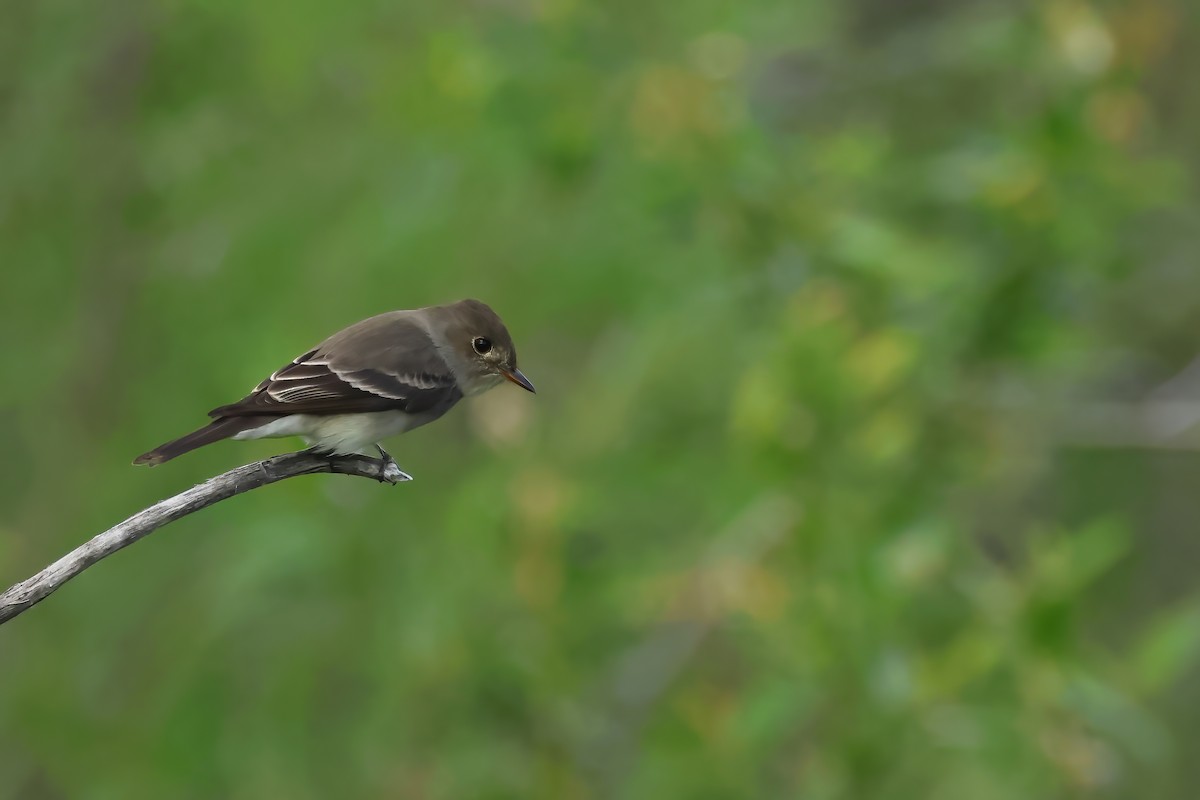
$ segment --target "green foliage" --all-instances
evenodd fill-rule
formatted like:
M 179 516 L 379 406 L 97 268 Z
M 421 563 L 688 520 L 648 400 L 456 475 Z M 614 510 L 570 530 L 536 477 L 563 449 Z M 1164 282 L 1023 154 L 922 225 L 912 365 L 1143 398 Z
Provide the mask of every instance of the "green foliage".
M 502 387 L 390 446 L 415 482 L 392 489 L 330 476 L 297 479 L 214 506 L 99 565 L 0 633 L 0 796 L 19 798 L 886 798 L 1189 797 L 1196 780 L 1200 596 L 1194 580 L 1197 464 L 1185 426 L 1146 417 L 1142 402 L 1195 357 L 1196 101 L 1196 14 L 1171 2 L 887 3 L 882 0 L 608 5 L 549 0 L 478 4 L 45 2 L 17 4 L 0 32 L 0 255 L 4 271 L 0 574 L 15 581 L 128 514 L 225 468 L 278 451 L 280 442 L 221 443 L 151 471 L 125 466 L 140 451 L 186 430 L 332 330 L 379 311 L 479 296 L 508 321 L 538 396 Z

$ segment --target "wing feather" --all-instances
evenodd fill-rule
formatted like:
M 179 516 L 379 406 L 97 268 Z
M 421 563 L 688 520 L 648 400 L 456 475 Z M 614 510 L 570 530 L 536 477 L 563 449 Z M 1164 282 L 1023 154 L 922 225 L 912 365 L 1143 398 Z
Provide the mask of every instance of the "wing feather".
M 406 318 L 384 315 L 348 328 L 274 372 L 241 401 L 212 410 L 209 416 L 218 417 L 271 414 L 339 414 L 399 410 L 415 413 L 449 407 L 462 397 L 453 372 L 436 351 L 424 330 Z

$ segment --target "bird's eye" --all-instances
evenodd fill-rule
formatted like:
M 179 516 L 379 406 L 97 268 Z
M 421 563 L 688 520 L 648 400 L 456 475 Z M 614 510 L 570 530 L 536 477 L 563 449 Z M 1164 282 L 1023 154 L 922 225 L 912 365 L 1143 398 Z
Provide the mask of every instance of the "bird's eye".
M 485 355 L 492 350 L 492 343 L 489 339 L 482 337 L 476 337 L 472 342 L 473 348 L 477 354 Z

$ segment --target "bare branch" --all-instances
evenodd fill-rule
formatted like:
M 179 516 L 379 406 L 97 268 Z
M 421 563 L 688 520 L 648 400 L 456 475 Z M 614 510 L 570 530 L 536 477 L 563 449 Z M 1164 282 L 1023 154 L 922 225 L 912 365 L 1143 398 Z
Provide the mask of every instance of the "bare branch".
M 299 452 L 279 456 L 235 468 L 144 510 L 86 542 L 33 576 L 12 586 L 0 595 L 0 625 L 12 619 L 39 602 L 88 567 L 171 522 L 238 494 L 285 479 L 307 474 L 334 473 L 365 477 L 392 484 L 412 479 L 390 461 L 382 461 L 360 455 L 325 457 L 306 452 Z

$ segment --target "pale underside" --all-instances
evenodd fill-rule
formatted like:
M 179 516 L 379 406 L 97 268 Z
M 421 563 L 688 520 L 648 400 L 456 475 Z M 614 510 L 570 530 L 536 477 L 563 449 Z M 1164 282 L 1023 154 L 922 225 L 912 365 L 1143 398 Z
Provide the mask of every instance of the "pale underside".
M 303 438 L 307 444 L 325 452 L 337 454 L 349 454 L 368 450 L 386 438 L 400 434 L 433 420 L 441 414 L 410 414 L 404 411 L 394 410 L 379 412 L 325 415 L 295 414 L 273 419 L 261 426 L 238 433 L 233 438 L 239 440 L 296 436 Z

